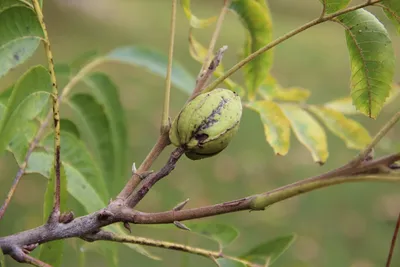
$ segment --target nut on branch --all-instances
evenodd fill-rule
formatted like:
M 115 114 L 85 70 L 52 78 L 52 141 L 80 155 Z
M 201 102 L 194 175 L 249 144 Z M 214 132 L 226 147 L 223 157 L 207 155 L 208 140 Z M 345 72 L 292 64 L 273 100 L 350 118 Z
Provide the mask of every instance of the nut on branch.
M 197 96 L 186 104 L 175 119 L 170 130 L 169 135 L 171 142 L 177 147 L 182 147 L 185 151 L 186 156 L 192 160 L 196 160 L 214 156 L 226 148 L 238 129 L 242 113 L 242 106 L 240 97 L 235 93 L 227 89 L 218 88 L 210 92 L 201 94 Z

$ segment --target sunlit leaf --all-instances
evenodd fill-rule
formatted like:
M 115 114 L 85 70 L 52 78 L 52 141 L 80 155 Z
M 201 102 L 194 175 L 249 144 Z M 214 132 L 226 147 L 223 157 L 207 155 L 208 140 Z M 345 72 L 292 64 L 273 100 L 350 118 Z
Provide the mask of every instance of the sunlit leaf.
M 116 181 L 119 181 L 124 172 L 126 166 L 125 165 L 126 154 L 128 145 L 127 134 L 127 129 L 125 117 L 125 112 L 123 109 L 119 94 L 117 87 L 105 73 L 94 73 L 84 78 L 84 82 L 90 87 L 97 101 L 103 108 L 108 121 L 111 140 L 114 155 L 113 159 L 108 156 L 108 169 L 110 166 L 110 160 L 113 160 L 113 176 Z
M 202 235 L 215 241 L 222 247 L 226 247 L 230 244 L 238 237 L 239 233 L 236 228 L 226 224 L 214 223 L 204 223 L 198 222 L 200 223 L 185 223 L 186 226 L 189 227 L 192 232 Z
M 254 110 L 259 113 L 262 122 L 264 127 L 264 131 L 267 141 L 271 146 L 276 154 L 281 155 L 286 155 L 289 149 L 290 143 L 290 125 L 289 121 L 284 114 L 279 106 L 275 103 L 271 101 L 267 100 L 259 101 L 247 104 L 249 108 Z
M 238 14 L 242 22 L 248 31 L 246 35 L 246 41 L 244 51 L 244 55 L 245 57 L 263 47 L 272 41 L 272 23 L 269 8 L 265 2 L 261 3 L 253 0 L 233 0 L 230 7 L 237 14 Z M 249 96 L 252 100 L 256 94 L 260 86 L 267 75 L 272 64 L 272 51 L 267 51 L 258 56 L 250 62 L 244 67 L 245 77 L 246 84 Z
M 116 167 L 113 162 L 115 155 L 109 122 L 105 113 L 104 107 L 94 99 L 93 95 L 78 93 L 80 94 L 75 94 L 66 101 L 76 114 L 75 118 L 76 118 L 80 133 L 89 141 L 96 150 L 95 157 L 102 171 L 102 176 L 107 178 L 107 184 L 111 187 L 113 180 L 118 177 L 114 177 Z
M 42 261 L 55 267 L 60 266 L 62 262 L 64 245 L 65 241 L 63 240 L 58 240 L 50 242 L 40 245 L 39 259 Z M 45 194 L 43 214 L 44 219 L 44 223 L 46 223 L 53 208 L 55 190 L 55 186 L 56 174 L 54 168 L 52 168 Z M 67 179 L 63 165 L 61 163 L 60 174 L 60 208 L 61 212 L 66 212 L 67 194 Z
M 207 53 L 207 49 L 195 39 L 193 35 L 190 32 L 189 37 L 189 51 L 192 57 L 193 58 L 200 63 L 201 63 L 202 65 L 206 58 Z M 239 94 L 242 98 L 245 94 L 244 89 L 239 85 L 229 78 L 226 78 L 223 83 L 227 86 L 227 89 L 229 89 Z M 214 76 L 218 78 L 222 76 L 224 74 L 223 67 L 222 63 L 220 63 L 216 70 L 213 73 Z
M 383 9 L 388 18 L 392 21 L 396 28 L 399 34 L 400 34 L 400 1 L 396 0 L 383 0 L 381 3 L 383 7 Z
M 204 19 L 200 19 L 193 15 L 190 8 L 190 0 L 182 0 L 180 1 L 183 8 L 184 12 L 186 16 L 190 22 L 190 26 L 194 28 L 204 28 L 212 24 L 216 19 L 216 17 L 215 16 L 210 18 Z
M 359 9 L 339 16 L 338 22 L 345 28 L 345 32 L 351 65 L 351 94 L 353 102 L 358 110 L 372 118 L 376 118 L 382 108 L 389 93 L 394 73 L 394 53 L 391 40 L 385 28 L 374 15 L 363 9 Z
M 321 164 L 325 162 L 328 157 L 327 138 L 324 130 L 318 122 L 308 113 L 296 105 L 286 104 L 279 104 L 282 110 L 290 122 L 292 128 L 298 140 L 311 152 L 313 160 Z
M 129 46 L 131 47 L 124 47 L 116 48 L 106 55 L 104 57 L 105 60 L 115 61 L 142 67 L 148 70 L 152 73 L 156 74 L 162 77 L 166 77 L 166 74 L 168 59 L 166 55 L 156 50 L 144 47 Z M 173 85 L 187 93 L 191 93 L 193 91 L 195 84 L 195 80 L 191 74 L 183 67 L 179 63 L 175 61 L 173 64 L 171 79 Z
M 320 0 L 320 2 L 325 4 L 325 10 L 327 14 L 333 13 L 340 10 L 345 8 L 351 1 L 352 0 Z
M 343 140 L 346 144 L 348 148 L 357 149 L 361 150 L 365 148 L 370 142 L 371 138 L 368 132 L 362 125 L 355 121 L 351 119 L 347 118 L 341 113 L 328 108 L 321 107 L 317 106 L 310 106 L 310 110 L 321 120 L 332 133 L 336 135 Z
M 266 242 L 255 247 L 250 250 L 246 253 L 240 257 L 255 263 L 261 264 L 265 264 L 267 259 L 269 258 L 269 263 L 271 264 L 277 259 L 292 245 L 295 240 L 296 236 L 294 234 L 290 234 L 292 235 L 282 236 Z
M 0 12 L 0 77 L 4 76 L 7 72 L 23 62 L 33 55 L 43 37 L 43 32 L 35 14 L 33 10 L 27 7 L 21 6 L 14 6 L 1 10 Z
M 37 115 L 48 102 L 49 96 L 52 90 L 50 78 L 48 71 L 43 66 L 37 66 L 32 68 L 19 79 L 13 88 L 12 93 L 8 100 L 6 109 L 0 123 L 0 154 L 4 151 L 15 133 L 19 131 L 19 130 L 25 122 L 36 117 Z
M 278 85 L 273 87 L 261 85 L 260 92 L 263 97 L 267 99 L 285 101 L 298 102 L 302 102 L 306 101 L 309 97 L 311 93 L 309 90 L 303 88 L 297 87 L 282 88 Z

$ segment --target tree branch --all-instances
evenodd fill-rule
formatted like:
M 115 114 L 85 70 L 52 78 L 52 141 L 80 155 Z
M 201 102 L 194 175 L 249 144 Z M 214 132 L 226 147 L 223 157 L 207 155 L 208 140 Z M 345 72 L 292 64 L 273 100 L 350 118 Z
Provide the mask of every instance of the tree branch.
M 392 238 L 388 255 L 385 267 L 390 267 L 394 249 L 396 243 L 397 237 L 399 231 L 400 225 L 400 212 L 399 214 L 396 223 Z
M 307 29 L 332 19 L 343 14 L 381 2 L 383 0 L 372 0 L 361 4 L 350 7 L 328 15 L 317 18 L 303 25 L 298 28 L 293 30 L 278 38 L 248 56 L 236 64 L 223 75 L 217 79 L 212 83 L 204 89 L 204 92 L 208 92 L 216 88 L 222 82 L 255 58 L 261 54 L 271 49 L 279 44 L 300 33 Z

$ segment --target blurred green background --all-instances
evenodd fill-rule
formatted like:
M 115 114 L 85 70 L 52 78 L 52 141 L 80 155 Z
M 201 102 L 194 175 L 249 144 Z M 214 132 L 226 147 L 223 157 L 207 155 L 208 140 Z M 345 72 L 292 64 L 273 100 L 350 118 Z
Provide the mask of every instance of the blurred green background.
M 299 236 L 295 243 L 273 266 L 320 266 L 333 267 L 342 266 L 361 267 L 384 266 L 396 217 L 400 209 L 400 185 L 379 183 L 357 183 L 341 185 L 313 192 L 276 204 L 262 212 L 244 212 L 203 219 L 203 221 L 229 223 L 240 231 L 240 237 L 227 249 L 227 253 L 239 254 L 260 243 L 284 234 L 295 233 Z M 229 147 L 217 157 L 196 162 L 183 158 L 171 176 L 155 186 L 138 208 L 146 212 L 167 210 L 189 197 L 188 207 L 197 207 L 230 200 L 265 191 L 326 171 L 348 161 L 357 153 L 346 148 L 342 141 L 328 133 L 330 156 L 324 167 L 315 164 L 307 150 L 292 137 L 290 151 L 286 157 L 277 157 L 265 140 L 262 125 L 256 113 L 245 109 L 239 133 Z M 56 63 L 69 62 L 88 50 L 95 50 L 104 53 L 118 46 L 129 45 L 142 45 L 158 49 L 166 53 L 168 46 L 170 0 L 44 0 L 44 10 Z M 272 72 L 282 85 L 303 87 L 312 90 L 311 103 L 320 103 L 349 94 L 349 63 L 343 29 L 335 23 L 324 23 L 302 33 L 275 48 L 275 60 Z M 132 162 L 140 163 L 157 138 L 162 104 L 164 81 L 140 69 L 118 64 L 108 64 L 97 68 L 109 73 L 118 86 L 127 117 L 130 143 L 126 160 L 126 179 L 128 179 Z M 0 236 L 40 225 L 42 218 L 42 204 L 46 180 L 38 175 L 29 175 L 24 177 L 4 218 L 0 223 Z M 318 16 L 321 8 L 318 0 L 281 0 L 270 2 L 275 38 Z M 214 266 L 209 260 L 183 253 L 150 248 L 151 252 L 162 257 L 163 261 L 155 261 L 133 251 L 122 245 L 118 245 L 120 266 Z M 157 226 L 132 226 L 132 234 L 217 249 L 214 243 L 173 227 Z M 235 63 L 244 39 L 244 30 L 234 14 L 228 13 L 217 46 L 229 45 L 223 61 L 227 68 Z M 190 57 L 188 49 L 188 22 L 179 6 L 175 50 L 175 58 L 195 76 L 200 66 Z M 17 169 L 16 165 L 11 155 L 7 155 L 0 160 L 0 201 L 4 199 Z M 376 121 L 360 116 L 355 117 L 374 134 L 399 107 L 399 98 L 385 108 Z M 32 64 L 45 63 L 43 50 L 41 46 L 33 58 L 13 71 L 0 81 L 0 88 L 4 89 L 11 84 Z M 201 18 L 218 14 L 223 1 L 203 0 L 192 0 L 192 11 Z M 380 143 L 377 155 L 400 150 L 400 124 Z M 68 240 L 63 266 L 77 266 L 78 256 L 76 240 Z M 376 8 L 371 9 L 382 21 L 391 33 L 396 55 L 400 56 L 400 39 L 381 11 Z M 174 87 L 172 94 L 172 115 L 176 114 L 188 96 Z M 89 251 L 86 266 L 108 266 L 103 256 Z M 204 44 L 208 43 L 212 28 L 195 31 L 195 37 Z M 393 266 L 400 266 L 400 246 L 396 247 Z M 162 166 L 171 148 L 156 162 L 154 170 Z M 400 60 L 396 59 L 396 81 L 400 81 Z M 115 195 L 125 181 L 120 180 L 111 189 Z M 20 266 L 9 259 L 6 266 Z M 242 82 L 241 72 L 233 77 Z M 70 208 L 78 204 L 71 200 Z M 84 90 L 81 84 L 75 89 Z

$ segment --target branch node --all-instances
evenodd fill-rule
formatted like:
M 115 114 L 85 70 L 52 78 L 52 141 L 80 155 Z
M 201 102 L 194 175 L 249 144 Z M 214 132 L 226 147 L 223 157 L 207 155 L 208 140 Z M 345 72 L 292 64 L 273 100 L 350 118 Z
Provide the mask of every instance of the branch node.
M 75 217 L 73 212 L 71 211 L 67 211 L 69 212 L 65 212 L 60 215 L 59 220 L 60 223 L 67 224 L 73 221 Z
M 100 221 L 104 221 L 109 219 L 109 218 L 114 216 L 114 215 L 111 211 L 104 209 L 102 210 L 98 213 L 97 217 Z

